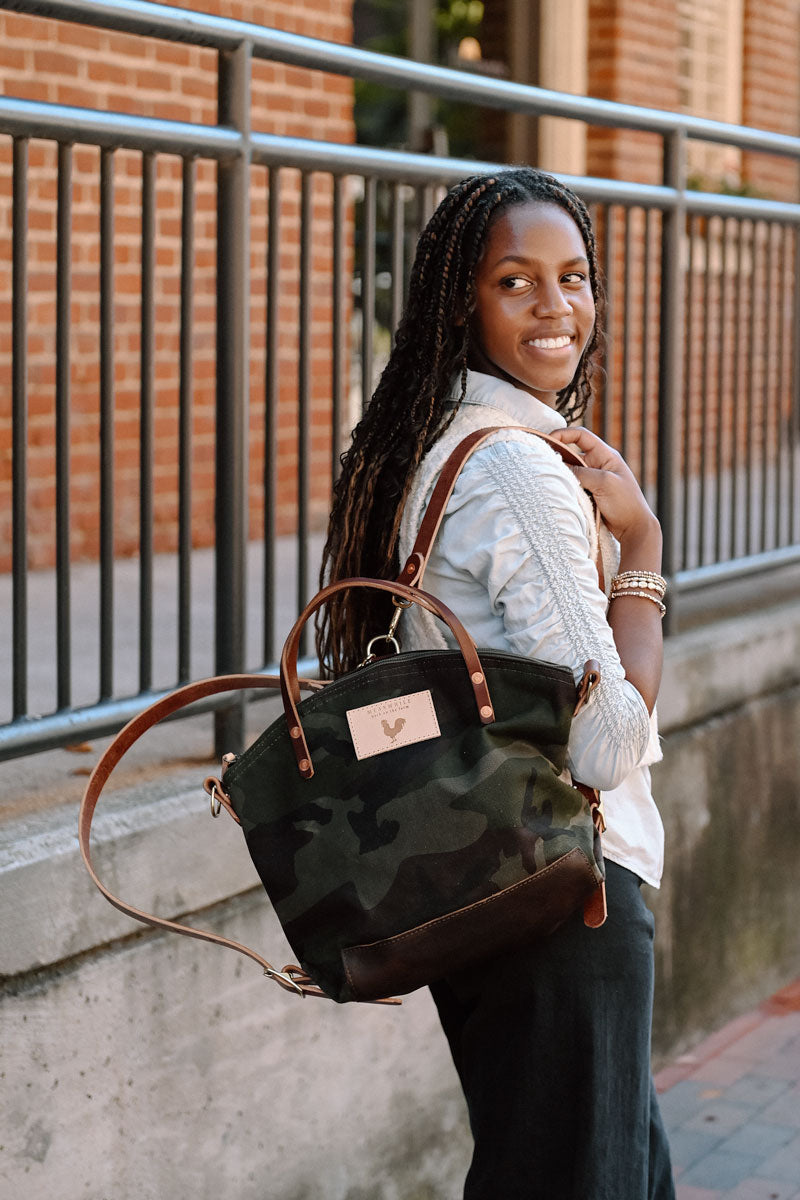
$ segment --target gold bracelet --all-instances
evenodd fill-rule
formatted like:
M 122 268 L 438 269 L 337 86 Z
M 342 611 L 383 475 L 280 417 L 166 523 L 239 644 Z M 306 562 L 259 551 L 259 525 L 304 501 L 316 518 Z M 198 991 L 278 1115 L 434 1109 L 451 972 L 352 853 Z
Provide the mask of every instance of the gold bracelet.
M 664 618 L 666 611 L 666 607 L 660 598 L 651 591 L 641 590 L 635 590 L 627 587 L 618 591 L 612 591 L 610 597 L 610 602 L 618 598 L 631 597 L 645 598 L 656 604 L 659 610 L 661 618 Z
M 643 570 L 631 570 L 620 573 L 612 579 L 611 587 L 612 591 L 619 587 L 621 589 L 642 588 L 657 593 L 662 599 L 666 591 L 667 583 L 663 576 L 657 573 Z

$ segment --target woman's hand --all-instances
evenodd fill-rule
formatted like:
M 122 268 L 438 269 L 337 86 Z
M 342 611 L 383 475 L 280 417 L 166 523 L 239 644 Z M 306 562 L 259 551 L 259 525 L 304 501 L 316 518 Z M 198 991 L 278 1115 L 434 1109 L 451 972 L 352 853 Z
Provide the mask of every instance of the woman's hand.
M 555 431 L 551 436 L 563 444 L 569 444 L 583 455 L 585 466 L 571 468 L 582 487 L 591 493 L 608 528 L 622 545 L 629 539 L 636 540 L 653 532 L 653 527 L 657 522 L 634 475 L 619 453 L 586 428 L 573 427 Z
M 585 466 L 571 468 L 582 486 L 592 494 L 605 523 L 620 543 L 620 572 L 631 570 L 661 572 L 662 531 L 630 469 L 619 454 L 587 429 L 575 427 L 557 431 L 551 436 L 565 444 L 570 444 L 583 454 Z M 609 605 L 608 619 L 627 679 L 637 688 L 651 713 L 655 704 L 662 672 L 662 631 L 658 607 L 646 598 L 629 596 L 615 600 Z

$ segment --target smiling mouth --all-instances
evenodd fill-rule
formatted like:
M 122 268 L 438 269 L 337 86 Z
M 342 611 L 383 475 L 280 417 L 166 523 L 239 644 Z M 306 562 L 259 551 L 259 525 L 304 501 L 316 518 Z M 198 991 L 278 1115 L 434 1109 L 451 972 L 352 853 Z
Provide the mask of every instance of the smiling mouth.
M 526 339 L 524 344 L 532 346 L 536 348 L 549 350 L 565 348 L 571 344 L 573 338 L 569 335 L 561 335 L 556 337 L 545 337 Z

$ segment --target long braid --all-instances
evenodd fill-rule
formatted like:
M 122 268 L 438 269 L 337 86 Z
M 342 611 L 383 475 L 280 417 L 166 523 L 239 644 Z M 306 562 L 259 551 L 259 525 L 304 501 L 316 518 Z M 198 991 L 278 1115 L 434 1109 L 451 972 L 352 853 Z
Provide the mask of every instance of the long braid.
M 514 168 L 491 175 L 475 176 L 461 182 L 445 196 L 420 236 L 410 277 L 407 304 L 397 330 L 393 350 L 373 396 L 342 458 L 342 471 L 334 486 L 333 504 L 320 575 L 320 583 L 353 576 L 392 578 L 399 572 L 398 539 L 404 503 L 421 459 L 452 421 L 466 393 L 471 317 L 475 304 L 475 273 L 492 220 L 506 208 L 534 200 L 561 206 L 575 221 L 586 247 L 591 287 L 599 317 L 602 300 L 594 235 L 587 210 L 580 199 L 551 176 L 531 168 Z M 392 604 L 386 594 L 354 589 L 345 596 L 337 595 L 317 617 L 317 649 L 323 669 L 337 674 L 353 668 L 361 660 L 366 641 L 387 626 Z M 572 382 L 558 395 L 557 409 L 570 421 L 579 420 L 591 396 L 592 360 L 598 345 L 599 318 Z M 454 405 L 448 402 L 456 382 L 459 386 Z

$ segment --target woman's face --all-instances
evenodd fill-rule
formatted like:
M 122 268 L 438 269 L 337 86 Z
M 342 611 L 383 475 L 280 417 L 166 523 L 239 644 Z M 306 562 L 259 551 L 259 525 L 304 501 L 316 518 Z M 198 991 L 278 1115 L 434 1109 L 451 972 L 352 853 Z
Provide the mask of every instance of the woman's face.
M 568 213 L 555 203 L 532 201 L 507 208 L 492 224 L 475 274 L 476 304 L 472 319 L 473 336 L 470 366 L 507 380 L 554 407 L 558 392 L 570 384 L 593 330 L 595 314 L 586 250 L 580 230 Z

